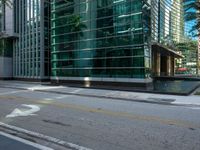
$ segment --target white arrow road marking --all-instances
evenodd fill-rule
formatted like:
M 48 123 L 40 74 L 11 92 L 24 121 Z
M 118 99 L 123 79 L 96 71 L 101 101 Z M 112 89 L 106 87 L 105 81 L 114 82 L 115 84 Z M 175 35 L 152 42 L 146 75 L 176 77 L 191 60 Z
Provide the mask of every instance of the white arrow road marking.
M 31 105 L 23 104 L 20 106 L 25 107 L 31 108 L 28 110 L 24 110 L 26 111 L 22 110 L 18 109 L 19 108 L 14 109 L 14 111 L 10 113 L 10 114 L 5 117 L 7 118 L 11 118 L 20 116 L 24 116 L 37 115 L 33 113 L 35 113 L 39 111 L 40 111 L 40 107 L 35 105 Z

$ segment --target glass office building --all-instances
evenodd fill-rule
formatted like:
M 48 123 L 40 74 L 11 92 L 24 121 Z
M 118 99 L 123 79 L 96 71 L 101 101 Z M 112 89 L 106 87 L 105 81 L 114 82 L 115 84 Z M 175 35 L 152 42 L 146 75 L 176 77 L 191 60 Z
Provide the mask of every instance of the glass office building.
M 131 79 L 149 79 L 151 63 L 150 58 L 151 57 L 150 34 L 151 23 L 150 18 L 150 5 L 147 0 L 73 0 L 69 1 L 61 0 L 51 0 L 51 14 L 52 12 L 51 22 L 52 50 L 51 48 L 52 76 L 52 80 L 60 77 L 64 79 L 70 79 L 69 77 L 76 79 L 83 79 L 83 77 L 90 77 L 91 79 L 102 80 L 107 79 L 107 81 L 117 81 L 124 78 Z
M 12 0 L 13 5 L 12 9 L 3 7 L 0 10 L 1 29 L 5 30 L 5 35 L 4 40 L 0 40 L 0 44 L 8 45 L 8 51 L 4 49 L 4 54 L 12 56 L 13 66 L 13 78 L 38 79 L 48 79 L 50 76 L 52 80 L 56 80 L 101 81 L 113 82 L 152 83 L 151 76 L 173 76 L 175 72 L 175 58 L 182 56 L 176 53 L 175 49 L 179 46 L 178 44 L 186 40 L 184 16 L 183 4 L 183 0 Z
M 13 77 L 16 78 L 39 79 L 45 79 L 49 78 L 50 66 L 49 62 L 50 60 L 50 21 L 49 23 L 50 17 L 50 4 L 49 0 L 13 0 L 14 22 L 14 29 L 17 34 L 18 32 L 18 38 L 14 39 L 13 44 Z

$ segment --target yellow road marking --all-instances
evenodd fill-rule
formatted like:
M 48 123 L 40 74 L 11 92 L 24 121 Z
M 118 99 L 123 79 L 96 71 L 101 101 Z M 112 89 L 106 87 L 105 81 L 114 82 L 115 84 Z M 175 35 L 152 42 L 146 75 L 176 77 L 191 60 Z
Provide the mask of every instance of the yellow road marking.
M 36 104 L 51 106 L 62 108 L 66 108 L 73 109 L 85 112 L 89 112 L 102 114 L 115 117 L 122 117 L 134 120 L 147 121 L 158 122 L 165 125 L 172 125 L 189 128 L 200 128 L 200 126 L 198 125 L 196 125 L 187 121 L 180 120 L 166 119 L 154 116 L 140 115 L 131 113 L 123 112 L 112 111 L 103 109 L 93 108 L 82 105 L 71 104 L 63 103 L 56 101 L 37 100 L 16 96 L 18 97 L 12 96 L 0 96 L 0 100 L 13 100 L 27 102 L 25 103 L 30 102 Z

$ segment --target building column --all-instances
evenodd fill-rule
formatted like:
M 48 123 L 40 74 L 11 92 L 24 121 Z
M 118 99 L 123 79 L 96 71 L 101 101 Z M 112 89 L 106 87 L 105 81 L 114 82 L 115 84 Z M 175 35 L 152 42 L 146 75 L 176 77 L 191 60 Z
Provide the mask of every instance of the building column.
M 45 75 L 45 71 L 44 70 L 45 68 L 44 63 L 45 65 L 45 61 L 44 58 L 45 60 L 44 52 L 45 54 L 44 37 L 44 27 L 45 29 L 44 24 L 44 3 L 45 3 L 44 1 L 40 1 L 40 38 L 39 36 L 40 40 L 40 68 L 37 64 L 35 68 L 35 65 L 34 67 L 35 70 L 33 71 L 39 70 L 37 71 L 38 75 L 36 75 L 38 78 L 43 79 L 44 79 Z M 35 64 L 35 62 L 33 63 Z M 35 71 L 34 74 L 35 75 Z
M 167 57 L 167 70 L 166 68 L 167 72 L 167 76 L 171 76 L 172 70 L 172 63 L 171 62 L 172 60 L 170 55 L 165 57 Z
M 175 57 L 173 56 L 171 56 L 171 67 L 172 67 L 171 71 L 171 75 L 174 76 L 175 74 Z
M 156 67 L 155 65 L 156 69 L 156 76 L 160 76 L 160 73 L 161 69 L 160 71 L 161 60 L 161 56 L 159 52 L 156 52 Z

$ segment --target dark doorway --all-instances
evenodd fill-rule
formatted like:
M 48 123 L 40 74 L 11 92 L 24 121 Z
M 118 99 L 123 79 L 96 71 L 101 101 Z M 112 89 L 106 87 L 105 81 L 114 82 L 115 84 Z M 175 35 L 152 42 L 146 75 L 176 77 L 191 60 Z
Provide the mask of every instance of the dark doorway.
M 161 63 L 160 68 L 161 72 L 161 76 L 166 76 L 167 74 L 167 57 L 165 56 L 161 56 Z

